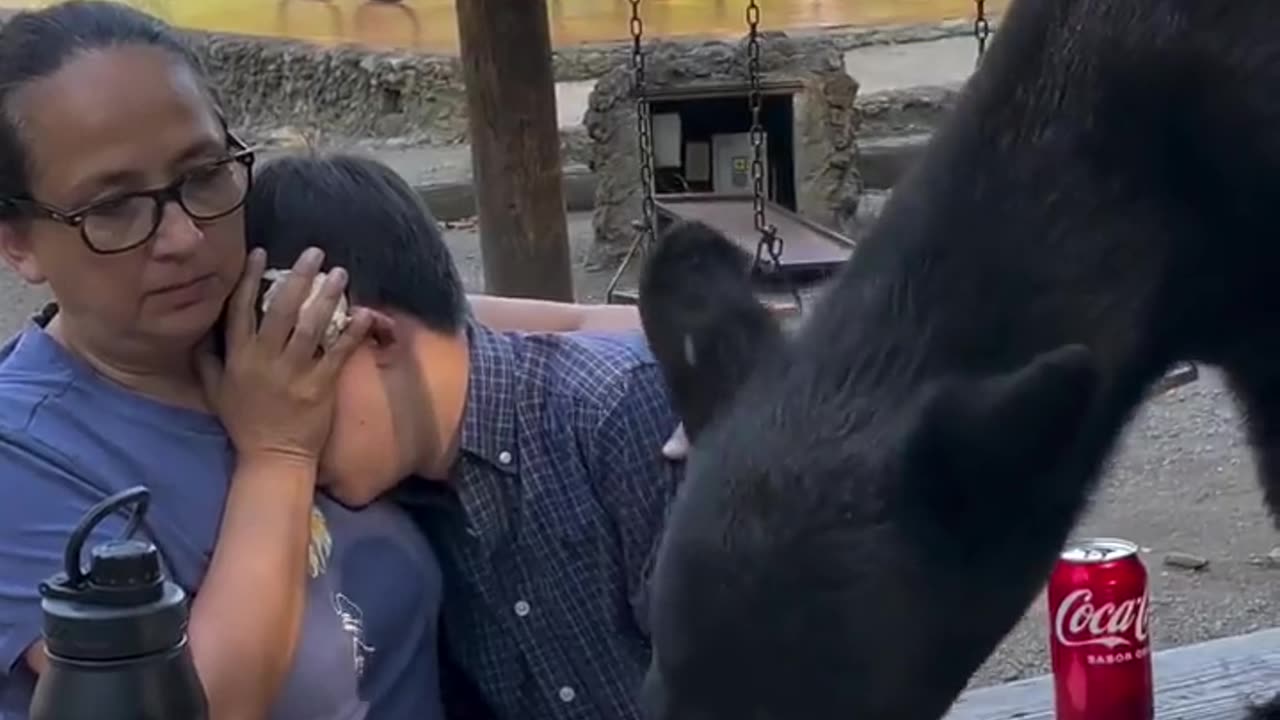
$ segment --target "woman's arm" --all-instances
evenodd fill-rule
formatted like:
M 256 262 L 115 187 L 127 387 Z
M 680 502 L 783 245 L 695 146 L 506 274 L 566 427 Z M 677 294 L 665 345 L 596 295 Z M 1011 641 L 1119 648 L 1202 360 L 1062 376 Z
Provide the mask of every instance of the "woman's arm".
M 193 660 L 210 705 L 210 717 L 216 720 L 258 720 L 265 717 L 291 667 L 300 634 L 305 601 L 305 577 L 315 470 L 315 463 L 285 456 L 273 457 L 259 455 L 241 458 L 232 479 L 221 526 L 209 568 L 192 602 L 188 630 Z M 38 676 L 48 669 L 43 642 L 36 641 L 25 653 L 26 663 Z
M 325 342 L 325 331 L 346 288 L 346 272 L 334 267 L 315 296 L 303 308 L 324 255 L 311 248 L 302 254 L 258 325 L 255 318 L 256 298 L 266 256 L 257 250 L 250 253 L 240 285 L 228 307 L 226 364 L 204 354 L 198 365 L 205 392 L 237 451 L 237 468 L 233 476 L 217 543 L 207 574 L 193 604 L 190 628 L 192 653 L 208 694 L 212 718 L 233 720 L 266 718 L 292 665 L 302 625 L 312 505 L 320 455 L 331 429 L 337 377 L 349 356 L 364 342 L 373 321 L 368 309 L 353 309 L 349 324 L 332 344 Z
M 188 631 L 193 660 L 215 720 L 254 720 L 265 718 L 294 659 L 305 602 L 304 588 L 315 467 L 288 459 L 253 458 L 240 462 L 232 482 L 216 547 L 209 569 L 192 603 Z M 28 665 L 38 676 L 48 669 L 43 642 L 35 642 L 24 655 Z
M 501 331 L 564 332 L 588 330 L 603 331 L 626 331 L 642 329 L 638 307 L 628 305 L 572 303 L 477 294 L 468 294 L 468 299 L 476 319 L 486 326 Z M 792 304 L 769 304 L 770 311 L 780 320 L 798 315 L 798 308 Z
M 476 319 L 486 326 L 501 331 L 563 332 L 587 330 L 614 331 L 639 330 L 641 326 L 638 310 L 635 306 L 621 305 L 568 303 L 543 300 L 473 294 L 467 296 Z
M 284 457 L 256 456 L 242 457 L 232 479 L 216 546 L 206 575 L 192 605 L 189 627 L 190 644 L 197 671 L 209 699 L 212 718 L 265 718 L 293 664 L 304 615 L 308 547 L 316 471 L 315 461 Z

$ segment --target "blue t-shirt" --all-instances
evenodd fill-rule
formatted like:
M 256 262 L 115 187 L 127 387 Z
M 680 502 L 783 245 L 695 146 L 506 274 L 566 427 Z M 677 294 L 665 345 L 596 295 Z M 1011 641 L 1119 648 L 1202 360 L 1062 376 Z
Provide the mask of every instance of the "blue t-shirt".
M 106 381 L 33 324 L 0 347 L 0 609 L 0 720 L 26 719 L 34 678 L 22 659 L 25 649 L 40 638 L 41 616 L 37 584 L 59 569 L 68 534 L 91 505 L 116 491 L 142 484 L 152 491 L 145 532 L 161 551 L 171 579 L 197 595 L 214 547 L 235 459 L 227 436 L 214 416 L 154 402 Z M 431 720 L 442 717 L 438 675 L 437 628 L 442 580 L 437 560 L 425 538 L 402 510 L 384 502 L 353 512 L 319 494 L 313 510 L 308 603 L 295 664 L 270 717 L 280 720 Z M 124 522 L 115 516 L 103 522 L 85 547 L 119 536 Z

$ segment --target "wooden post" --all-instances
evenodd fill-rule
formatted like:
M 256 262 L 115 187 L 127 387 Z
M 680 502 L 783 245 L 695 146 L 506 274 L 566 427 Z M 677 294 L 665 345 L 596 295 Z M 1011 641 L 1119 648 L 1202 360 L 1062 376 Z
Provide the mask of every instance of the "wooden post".
M 470 138 L 486 291 L 491 294 L 568 301 L 574 300 L 562 179 L 549 23 L 546 0 L 456 0 L 460 46 L 468 103 Z

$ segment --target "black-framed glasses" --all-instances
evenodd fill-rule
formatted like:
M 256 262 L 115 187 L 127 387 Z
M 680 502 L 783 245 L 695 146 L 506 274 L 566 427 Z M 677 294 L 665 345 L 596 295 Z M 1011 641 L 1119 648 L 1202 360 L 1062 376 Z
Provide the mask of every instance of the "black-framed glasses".
M 81 239 L 92 252 L 105 255 L 127 252 L 151 241 L 161 224 L 165 207 L 174 201 L 197 223 L 211 222 L 232 214 L 244 204 L 251 186 L 255 151 L 232 136 L 230 154 L 187 171 L 166 186 L 150 190 L 127 193 L 71 210 L 64 210 L 29 198 L 11 198 L 6 201 L 13 207 L 80 230 Z

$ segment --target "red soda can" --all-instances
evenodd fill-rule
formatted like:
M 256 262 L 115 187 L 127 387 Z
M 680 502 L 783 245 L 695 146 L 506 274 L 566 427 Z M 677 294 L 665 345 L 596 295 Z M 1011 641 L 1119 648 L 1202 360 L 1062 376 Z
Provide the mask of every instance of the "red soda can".
M 1154 720 L 1154 690 L 1149 638 L 1149 602 L 1148 577 L 1135 544 L 1121 539 L 1095 538 L 1068 543 L 1051 573 L 1048 589 L 1051 655 L 1057 720 Z

